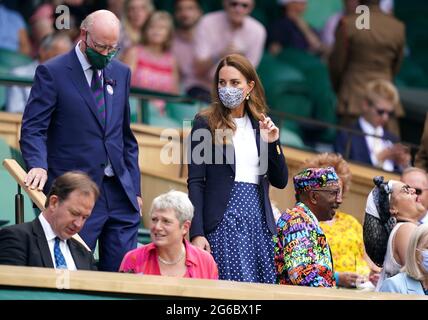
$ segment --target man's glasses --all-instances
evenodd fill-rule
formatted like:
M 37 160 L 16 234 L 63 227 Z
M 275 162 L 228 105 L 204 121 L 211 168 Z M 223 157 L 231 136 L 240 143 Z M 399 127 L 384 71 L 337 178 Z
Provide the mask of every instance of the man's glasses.
M 242 2 L 236 1 L 232 1 L 229 3 L 231 7 L 235 8 L 239 6 L 243 8 L 244 9 L 248 9 L 250 5 L 249 3 Z
M 332 197 L 336 198 L 341 194 L 341 190 L 339 189 L 334 190 L 330 189 L 312 189 L 311 191 L 325 192 L 329 194 Z
M 390 111 L 378 108 L 373 102 L 369 101 L 370 106 L 374 108 L 374 109 L 377 114 L 377 115 L 382 116 L 386 114 L 390 118 L 395 116 L 395 111 Z
M 92 37 L 90 37 L 92 43 L 96 51 L 101 52 L 107 51 L 110 55 L 112 52 L 115 56 L 119 51 L 120 49 L 117 45 L 115 46 L 111 46 L 99 44 L 94 41 Z M 86 35 L 90 35 L 88 31 Z
M 428 190 L 428 188 L 412 188 L 415 189 L 416 196 L 417 194 L 418 196 L 422 194 L 424 191 Z

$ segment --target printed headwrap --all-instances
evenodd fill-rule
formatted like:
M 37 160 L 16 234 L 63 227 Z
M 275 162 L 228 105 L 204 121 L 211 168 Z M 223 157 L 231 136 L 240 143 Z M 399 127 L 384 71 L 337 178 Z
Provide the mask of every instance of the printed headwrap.
M 298 194 L 313 189 L 317 189 L 326 187 L 332 185 L 338 185 L 339 179 L 333 167 L 326 167 L 324 168 L 307 168 L 295 175 L 293 179 L 295 191 Z

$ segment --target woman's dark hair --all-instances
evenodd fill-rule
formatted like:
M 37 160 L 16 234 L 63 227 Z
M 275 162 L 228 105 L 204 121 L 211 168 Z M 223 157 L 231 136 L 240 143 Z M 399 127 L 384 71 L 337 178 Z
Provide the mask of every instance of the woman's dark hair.
M 375 207 L 379 217 L 373 215 L 366 211 L 363 227 L 363 238 L 366 251 L 371 260 L 378 266 L 382 267 L 386 253 L 389 236 L 396 223 L 396 219 L 390 215 L 390 195 L 392 191 L 387 182 L 384 182 L 384 178 L 381 176 L 376 176 L 373 180 L 375 187 L 372 191 L 372 196 Z

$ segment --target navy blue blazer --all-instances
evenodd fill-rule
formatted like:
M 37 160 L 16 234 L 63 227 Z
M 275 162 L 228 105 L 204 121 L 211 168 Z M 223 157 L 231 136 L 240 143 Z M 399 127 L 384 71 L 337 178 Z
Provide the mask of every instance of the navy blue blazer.
M 38 218 L 30 222 L 9 226 L 0 230 L 0 265 L 7 265 L 26 266 L 39 267 L 54 268 L 54 264 L 47 240 L 41 224 Z M 78 270 L 97 270 L 95 262 L 91 252 L 89 251 L 73 238 L 66 240 L 75 264 Z
M 191 226 L 190 233 L 191 239 L 197 236 L 204 236 L 214 230 L 223 218 L 231 193 L 235 177 L 235 172 L 234 149 L 232 144 L 224 145 L 216 145 L 208 141 L 210 147 L 212 152 L 210 164 L 203 162 L 198 164 L 193 160 L 189 153 L 188 178 L 187 183 L 188 185 L 189 197 L 195 209 L 194 216 Z M 288 180 L 288 170 L 283 152 L 278 139 L 278 141 L 268 144 L 268 161 L 267 172 L 259 176 L 259 180 L 263 194 L 264 206 L 264 210 L 268 227 L 272 234 L 276 233 L 275 222 L 269 197 L 269 183 L 278 188 L 282 189 L 286 187 Z M 209 129 L 207 120 L 197 114 L 194 121 L 190 138 L 197 140 L 190 142 L 192 152 L 196 149 L 203 148 L 205 138 L 199 139 L 194 134 L 197 129 Z M 257 147 L 259 156 L 260 156 L 260 134 L 259 123 L 249 115 L 252 125 L 255 130 Z M 216 147 L 222 149 L 216 154 L 222 154 L 223 158 L 221 164 L 215 164 Z M 203 150 L 196 154 L 206 155 Z M 230 159 L 226 159 L 227 155 L 231 155 Z
M 334 148 L 335 152 L 345 155 L 346 151 L 346 147 L 349 139 L 351 144 L 350 151 L 348 159 L 357 162 L 373 166 L 370 155 L 367 143 L 364 135 L 358 135 L 342 131 L 340 131 L 337 136 L 335 141 Z M 398 137 L 397 137 L 388 131 L 384 130 L 383 138 L 392 142 L 395 143 L 399 141 Z M 358 131 L 363 132 L 361 127 L 359 121 L 358 121 L 350 128 Z M 400 172 L 401 169 L 394 163 L 394 172 Z
M 138 165 L 138 144 L 130 128 L 130 120 L 129 95 L 131 74 L 129 68 L 121 62 L 114 60 L 104 69 L 104 89 L 109 83 L 113 88 L 113 92 L 104 90 L 106 106 L 106 124 L 104 129 L 96 110 L 95 99 L 87 81 L 81 65 L 73 48 L 70 52 L 51 59 L 37 68 L 31 93 L 23 115 L 20 144 L 23 156 L 28 170 L 38 167 L 48 170 L 48 180 L 45 187 L 46 193 L 55 178 L 70 170 L 80 170 L 86 172 L 97 184 L 101 185 L 108 156 L 116 174 L 135 209 L 139 210 L 137 195 L 140 195 L 140 173 Z

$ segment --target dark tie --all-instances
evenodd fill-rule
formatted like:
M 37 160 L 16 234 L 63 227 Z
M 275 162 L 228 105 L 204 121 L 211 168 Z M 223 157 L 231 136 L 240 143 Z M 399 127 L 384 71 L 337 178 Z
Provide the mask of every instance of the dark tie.
M 91 83 L 91 89 L 95 98 L 97 115 L 101 121 L 101 122 L 104 127 L 105 123 L 106 115 L 105 105 L 104 92 L 102 82 L 102 80 L 97 69 L 93 68 L 93 75 Z
M 61 240 L 57 237 L 55 239 L 54 252 L 55 264 L 57 269 L 67 269 L 67 264 L 64 257 L 62 253 L 59 245 Z

